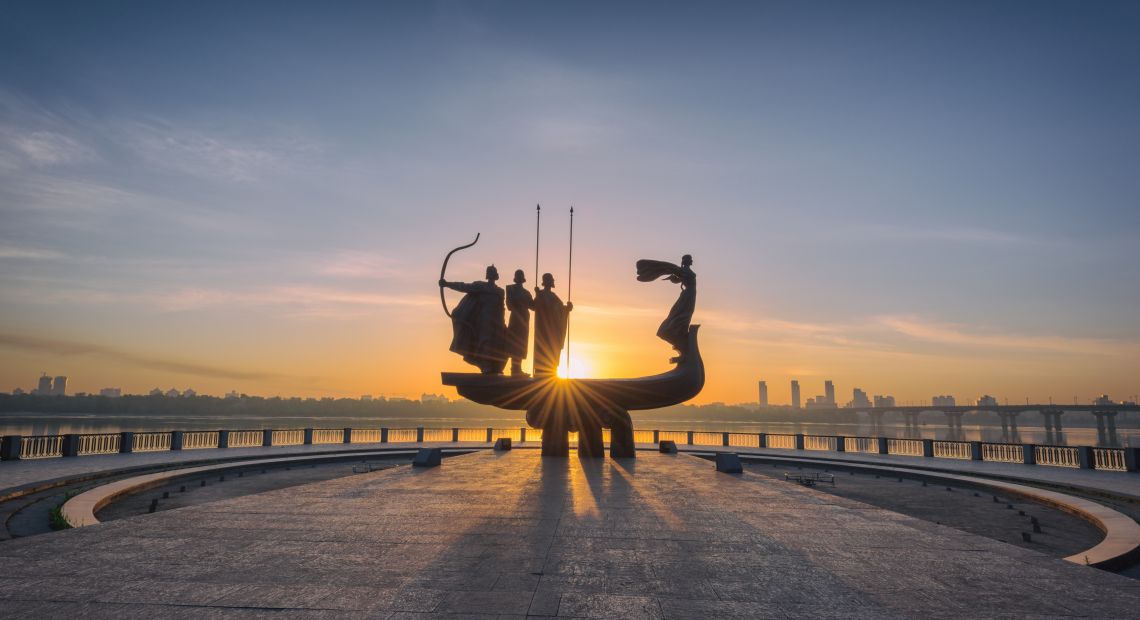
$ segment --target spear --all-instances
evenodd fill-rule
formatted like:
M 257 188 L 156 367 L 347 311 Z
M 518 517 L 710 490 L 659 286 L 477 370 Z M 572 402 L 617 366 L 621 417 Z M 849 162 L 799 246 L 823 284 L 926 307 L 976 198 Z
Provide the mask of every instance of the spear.
M 541 207 L 540 205 L 536 205 L 536 239 L 535 262 L 535 269 L 533 274 L 536 284 L 540 281 L 538 270 L 539 262 L 539 247 L 540 229 Z
M 570 212 L 569 249 L 569 257 L 567 287 L 567 301 L 571 302 L 572 280 L 572 259 L 573 237 L 573 221 L 574 209 L 571 205 Z M 565 374 L 568 379 L 570 375 L 570 316 L 568 312 L 567 317 L 567 340 L 566 344 L 567 358 L 567 370 Z

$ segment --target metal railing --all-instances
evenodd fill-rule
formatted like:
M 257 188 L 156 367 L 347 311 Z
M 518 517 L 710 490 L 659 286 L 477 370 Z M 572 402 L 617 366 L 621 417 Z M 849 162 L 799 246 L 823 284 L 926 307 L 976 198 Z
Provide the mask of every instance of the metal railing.
M 729 433 L 729 446 L 736 447 L 742 447 L 759 448 L 759 435 L 755 433 Z
M 344 429 L 313 429 L 312 436 L 312 444 L 336 444 L 343 443 L 344 433 Z M 364 432 L 368 432 L 363 429 L 358 430 L 354 429 L 351 433 Z
M 63 436 L 59 435 L 49 435 L 47 436 L 27 436 L 23 437 L 20 445 L 20 459 L 31 459 L 61 457 L 63 454 Z
M 968 460 L 972 458 L 972 452 L 970 442 L 942 441 L 933 441 L 933 453 L 935 458 L 942 458 L 963 459 Z
M 659 431 L 659 439 L 662 441 L 673 441 L 679 444 L 687 444 L 688 440 L 688 431 Z
M 795 449 L 796 447 L 795 435 L 781 434 L 768 434 L 766 438 L 766 447 L 770 448 L 787 449 Z
M 188 431 L 183 434 L 183 440 L 182 447 L 184 450 L 217 448 L 219 444 L 219 437 L 220 433 L 217 431 Z
M 982 460 L 987 461 L 1014 463 L 1022 463 L 1024 460 L 1024 451 L 1022 445 L 1018 444 L 990 443 L 982 443 Z
M 823 436 L 805 435 L 803 438 L 804 442 L 803 446 L 805 450 L 822 451 L 836 451 L 839 438 L 832 436 Z
M 1040 465 L 1051 466 L 1075 468 L 1080 468 L 1080 462 L 1079 451 L 1076 447 L 1058 446 L 1035 446 L 1034 451 L 1036 464 Z
M 692 432 L 692 441 L 693 445 L 713 446 L 718 446 L 723 445 L 723 433 L 703 432 Z
M 351 429 L 349 436 L 350 443 L 380 443 L 382 440 L 382 433 L 380 429 Z M 340 434 L 341 440 L 339 441 L 343 442 L 343 429 Z
M 507 437 L 513 442 L 537 443 L 542 441 L 543 430 L 530 428 L 417 428 L 357 429 L 350 428 L 140 432 L 102 433 L 60 435 L 4 436 L 0 459 L 38 459 L 68 456 L 231 447 L 290 446 L 310 444 L 351 444 L 386 443 L 397 444 L 466 442 L 480 444 Z M 1140 468 L 1140 448 L 1123 448 L 1063 446 L 875 437 L 840 437 L 823 435 L 746 433 L 664 430 L 634 430 L 634 442 L 640 444 L 668 441 L 695 446 L 725 446 L 737 448 L 769 448 L 782 450 L 835 451 L 970 460 L 1117 471 L 1134 471 Z M 602 429 L 603 442 L 612 443 L 611 429 Z M 569 433 L 570 445 L 578 444 L 578 433 Z
M 91 434 L 79 435 L 78 455 L 114 454 L 120 452 L 121 433 L 103 433 L 101 434 Z
M 923 456 L 924 452 L 922 440 L 908 439 L 887 439 L 887 453 L 893 455 L 916 456 Z
M 133 438 L 132 451 L 137 452 L 147 452 L 166 451 L 171 450 L 172 434 L 168 432 L 143 432 L 139 433 L 134 433 Z
M 1124 450 L 1112 448 L 1093 448 L 1093 453 L 1095 461 L 1095 469 L 1118 471 L 1127 471 L 1126 459 Z
M 305 440 L 304 431 L 300 429 L 292 430 L 273 430 L 271 435 L 272 445 L 276 446 L 299 445 L 303 445 Z
M 228 445 L 231 448 L 244 447 L 253 447 L 263 445 L 264 437 L 264 432 L 260 430 L 239 430 L 237 431 L 230 431 L 228 437 Z
M 878 442 L 877 438 L 869 437 L 844 437 L 844 451 L 849 452 L 878 453 Z

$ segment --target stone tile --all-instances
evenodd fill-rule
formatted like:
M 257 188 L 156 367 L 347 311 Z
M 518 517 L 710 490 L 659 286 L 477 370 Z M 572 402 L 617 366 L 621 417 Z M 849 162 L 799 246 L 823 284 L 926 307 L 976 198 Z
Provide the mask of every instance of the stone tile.
M 604 594 L 567 593 L 562 596 L 558 611 L 558 617 L 613 618 L 642 619 L 654 619 L 664 617 L 656 598 L 641 596 L 627 596 Z

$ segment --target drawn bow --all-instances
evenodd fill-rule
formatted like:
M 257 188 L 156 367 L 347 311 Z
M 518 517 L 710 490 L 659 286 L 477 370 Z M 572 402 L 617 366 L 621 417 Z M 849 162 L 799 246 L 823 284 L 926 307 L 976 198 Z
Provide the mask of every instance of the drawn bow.
M 477 233 L 474 241 L 468 244 L 460 246 L 450 251 L 446 256 L 441 269 L 440 280 L 444 280 L 448 261 L 455 252 L 471 247 L 477 243 L 481 233 Z M 446 315 L 450 318 L 452 315 L 446 304 L 444 293 L 444 287 L 440 286 L 441 303 Z

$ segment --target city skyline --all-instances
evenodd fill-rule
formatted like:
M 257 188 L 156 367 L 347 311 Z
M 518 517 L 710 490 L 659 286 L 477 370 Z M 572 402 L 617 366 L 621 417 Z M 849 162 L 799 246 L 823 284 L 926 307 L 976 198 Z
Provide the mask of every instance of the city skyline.
M 561 6 L 529 3 L 346 5 L 340 10 L 250 2 L 218 12 L 193 6 L 130 4 L 130 11 L 82 3 L 12 5 L 0 27 L 0 247 L 0 389 L 12 389 L 43 368 L 70 377 L 73 392 L 195 385 L 199 391 L 338 396 L 440 392 L 440 371 L 467 370 L 446 348 L 451 329 L 439 307 L 436 281 L 443 254 L 481 232 L 480 244 L 451 261 L 448 279 L 474 281 L 494 262 L 505 274 L 522 267 L 534 285 L 534 204 L 544 205 L 539 272 L 554 272 L 560 295 L 573 291 L 572 344 L 575 371 L 593 376 L 639 376 L 667 370 L 671 349 L 653 336 L 677 291 L 634 281 L 634 260 L 692 257 L 702 286 L 694 317 L 709 373 L 698 403 L 753 401 L 758 375 L 769 380 L 770 402 L 791 402 L 789 380 L 799 378 L 809 398 L 827 376 L 905 402 L 946 394 L 1061 401 L 1140 392 L 1140 245 L 1140 177 L 1140 85 L 1129 77 L 1140 57 L 1140 7 L 1130 3 L 965 5 L 748 3 L 687 7 L 642 4 Z M 575 205 L 575 264 L 569 281 L 567 210 Z

